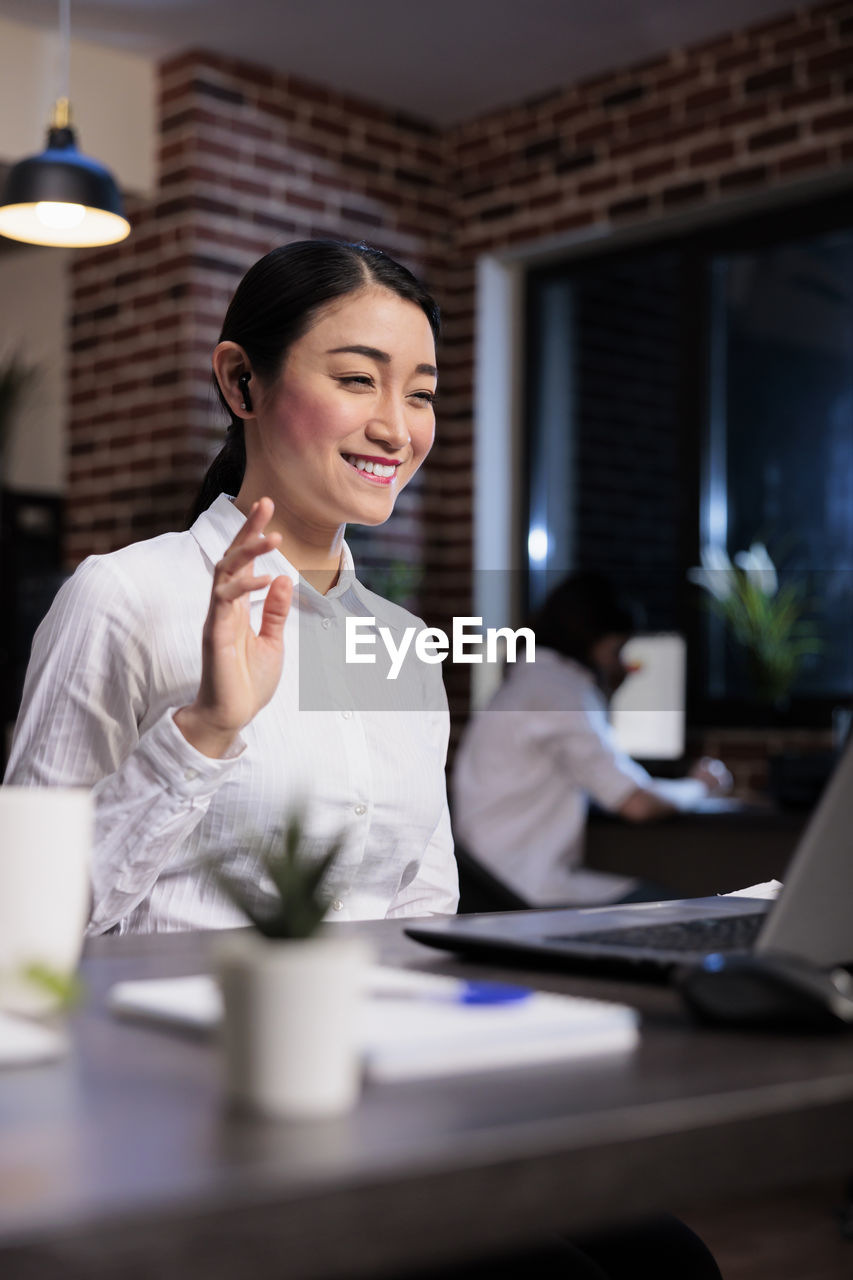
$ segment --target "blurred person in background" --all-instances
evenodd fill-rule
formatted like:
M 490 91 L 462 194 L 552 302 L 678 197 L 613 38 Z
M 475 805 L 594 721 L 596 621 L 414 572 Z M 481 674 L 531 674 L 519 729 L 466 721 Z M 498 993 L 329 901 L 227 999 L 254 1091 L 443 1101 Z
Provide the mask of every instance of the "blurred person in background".
M 583 867 L 585 829 L 590 801 L 633 824 L 656 821 L 695 807 L 731 788 L 731 776 L 721 761 L 702 759 L 681 779 L 656 779 L 618 747 L 608 720 L 608 701 L 631 672 L 623 657 L 624 646 L 638 628 L 638 610 L 633 603 L 621 597 L 609 580 L 596 573 L 578 571 L 555 587 L 529 624 L 536 635 L 535 661 L 514 663 L 492 701 L 469 722 L 457 753 L 453 781 L 453 820 L 456 837 L 492 874 L 532 905 L 591 906 L 675 896 L 659 885 Z

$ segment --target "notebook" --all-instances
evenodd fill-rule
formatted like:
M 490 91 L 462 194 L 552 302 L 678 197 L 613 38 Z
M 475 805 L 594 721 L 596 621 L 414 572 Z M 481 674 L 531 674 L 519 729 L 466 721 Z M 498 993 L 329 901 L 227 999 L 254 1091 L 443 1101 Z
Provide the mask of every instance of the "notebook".
M 822 967 L 853 965 L 853 743 L 849 744 L 802 835 L 788 867 L 783 889 L 774 901 L 727 896 L 582 909 L 552 909 L 450 918 L 406 928 L 409 937 L 433 947 L 495 960 L 663 978 L 677 965 L 699 963 L 708 953 L 751 950 L 785 952 Z
M 638 1041 L 638 1013 L 624 1004 L 536 992 L 527 988 L 493 983 L 473 983 L 449 977 L 375 965 L 369 972 L 368 993 L 361 1022 L 361 1046 L 366 1075 L 380 1081 L 405 1080 L 548 1063 L 631 1050 Z M 118 1015 L 206 1033 L 216 1030 L 222 1018 L 222 1001 L 216 981 L 206 974 L 180 978 L 120 982 L 112 987 L 107 998 L 108 1007 Z

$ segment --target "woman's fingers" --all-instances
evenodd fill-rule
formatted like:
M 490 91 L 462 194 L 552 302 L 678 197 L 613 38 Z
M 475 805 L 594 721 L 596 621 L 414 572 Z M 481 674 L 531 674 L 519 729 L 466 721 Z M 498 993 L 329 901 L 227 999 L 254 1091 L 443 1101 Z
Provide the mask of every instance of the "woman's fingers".
M 215 569 L 230 574 L 236 572 L 242 567 L 257 557 L 265 554 L 277 546 L 280 541 L 280 535 L 272 534 L 268 537 L 261 535 L 244 542 L 238 546 L 232 546 L 218 563 Z
M 264 497 L 252 505 L 244 523 L 233 540 L 225 554 L 228 555 L 230 551 L 261 535 L 268 524 L 274 512 L 274 505 L 271 499 Z
M 293 591 L 293 582 L 287 575 L 279 575 L 272 583 L 265 599 L 261 624 L 258 635 L 264 640 L 279 641 L 291 606 Z
M 246 575 L 241 575 L 228 578 L 215 585 L 212 596 L 219 602 L 232 602 L 253 591 L 264 588 L 270 583 L 272 575 L 267 574 L 262 576 Z

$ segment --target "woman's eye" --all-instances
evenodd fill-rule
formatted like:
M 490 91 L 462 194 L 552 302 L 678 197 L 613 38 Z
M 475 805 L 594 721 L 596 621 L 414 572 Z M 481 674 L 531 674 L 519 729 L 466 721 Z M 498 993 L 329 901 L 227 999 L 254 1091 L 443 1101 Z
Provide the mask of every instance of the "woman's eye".
M 354 385 L 366 387 L 373 387 L 373 382 L 372 378 L 366 375 L 346 375 L 339 377 L 338 381 L 343 385 Z
M 435 405 L 436 394 L 428 391 L 414 392 L 413 398 L 420 400 L 429 405 Z

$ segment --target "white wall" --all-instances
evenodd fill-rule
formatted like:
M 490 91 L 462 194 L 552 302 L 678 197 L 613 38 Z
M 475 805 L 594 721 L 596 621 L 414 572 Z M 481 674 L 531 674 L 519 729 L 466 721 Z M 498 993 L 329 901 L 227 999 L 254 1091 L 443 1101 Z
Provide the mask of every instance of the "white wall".
M 14 489 L 58 493 L 64 490 L 67 407 L 67 330 L 70 302 L 69 270 L 74 251 L 25 247 L 4 239 L 0 245 L 0 365 L 13 356 L 39 369 L 21 402 L 6 453 L 2 483 Z M 156 180 L 157 69 L 151 59 L 72 40 L 70 78 L 72 116 L 80 149 L 110 169 L 124 193 L 153 196 Z M 0 19 L 0 169 L 42 150 L 52 106 L 62 87 L 58 23 L 45 29 Z
M 71 40 L 70 98 L 79 149 L 110 168 L 123 192 L 147 196 L 154 194 L 156 175 L 156 67 L 150 58 Z M 0 164 L 7 165 L 43 149 L 51 109 L 61 89 L 58 25 L 44 29 L 0 19 Z
M 24 393 L 14 420 L 5 458 L 3 484 L 11 489 L 57 493 L 63 492 L 65 471 L 65 432 L 67 416 L 67 329 L 70 285 L 68 267 L 71 250 L 19 246 L 0 252 L 0 366 L 14 356 L 27 365 L 37 370 Z

